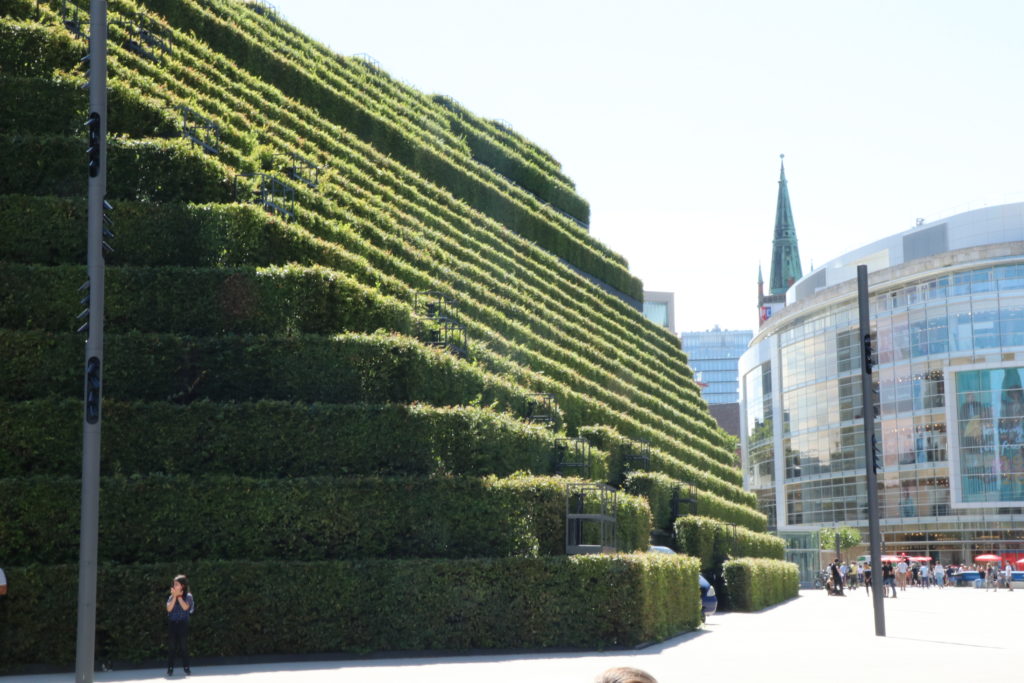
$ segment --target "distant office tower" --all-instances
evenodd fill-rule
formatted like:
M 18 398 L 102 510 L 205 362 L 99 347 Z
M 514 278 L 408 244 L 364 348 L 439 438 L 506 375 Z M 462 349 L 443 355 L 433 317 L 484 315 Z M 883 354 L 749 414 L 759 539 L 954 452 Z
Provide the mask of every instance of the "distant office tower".
M 666 328 L 675 335 L 674 316 L 674 293 L 670 292 L 644 291 L 643 314 L 651 321 Z
M 702 395 L 709 404 L 738 403 L 739 396 L 738 359 L 745 352 L 754 332 L 750 330 L 737 331 L 723 330 L 716 326 L 713 330 L 698 332 L 685 332 L 681 333 L 683 350 L 688 356 L 690 366 L 697 375 L 698 380 L 707 385 L 702 391 Z

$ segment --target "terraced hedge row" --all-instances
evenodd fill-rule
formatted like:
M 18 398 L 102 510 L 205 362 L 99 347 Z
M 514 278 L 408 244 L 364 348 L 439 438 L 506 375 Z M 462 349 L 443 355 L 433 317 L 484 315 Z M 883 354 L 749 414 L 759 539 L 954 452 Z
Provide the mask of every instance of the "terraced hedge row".
M 187 197 L 196 202 L 228 202 L 233 200 L 233 187 L 226 168 L 219 162 L 199 152 L 186 141 L 178 139 L 151 139 L 147 140 L 112 140 L 108 150 L 108 197 L 112 202 L 122 198 L 140 201 L 161 201 Z M 0 169 L 0 194 L 37 194 L 63 196 L 82 196 L 86 195 L 88 176 L 82 171 L 85 152 L 84 137 L 32 135 L 4 135 L 6 161 Z
M 564 552 L 567 479 L 554 477 L 557 438 L 579 432 L 595 442 L 590 480 L 623 482 L 626 440 L 647 438 L 658 474 L 629 474 L 619 494 L 618 544 L 623 551 L 647 547 L 655 511 L 666 528 L 664 494 L 673 478 L 697 483 L 703 512 L 755 527 L 759 519 L 673 336 L 566 268 L 559 256 L 625 291 L 641 289 L 621 259 L 560 214 L 587 210 L 551 156 L 509 130 L 418 92 L 360 61 L 335 56 L 265 10 L 225 0 L 112 0 L 110 59 L 114 252 L 107 257 L 102 534 L 103 569 L 119 579 L 119 601 L 100 605 L 99 657 L 138 662 L 157 653 L 163 619 L 161 588 L 179 570 L 190 574 L 202 607 L 194 625 L 200 641 L 205 618 L 230 632 L 203 640 L 210 656 L 447 647 L 599 646 L 665 636 L 696 624 L 695 559 L 631 557 L 572 560 L 537 557 Z M 0 345 L 9 361 L 0 366 L 0 519 L 17 520 L 0 530 L 11 585 L 56 578 L 76 553 L 83 336 L 72 333 L 84 271 L 84 136 L 75 121 L 85 105 L 76 63 L 86 47 L 58 24 L 62 1 L 10 0 L 1 9 L 0 38 L 0 115 L 10 122 L 0 134 L 16 154 L 0 173 Z M 0 616 L 0 638 L 16 664 L 59 660 L 68 591 L 54 591 L 41 608 L 21 602 L 17 623 Z M 419 290 L 438 290 L 455 298 L 468 331 L 468 358 L 461 359 L 415 340 L 425 324 L 412 301 Z M 297 185 L 293 219 L 287 222 L 252 205 L 256 170 L 282 176 L 292 154 L 322 166 L 317 189 Z M 270 638 L 238 632 L 236 592 L 256 581 L 277 586 L 288 603 Z M 151 62 L 126 49 L 126 22 L 166 8 L 175 51 Z M 187 106 L 220 127 L 219 154 L 207 156 L 177 137 L 179 106 Z M 551 431 L 525 423 L 533 393 L 552 393 L 558 405 Z M 120 612 L 125 592 L 140 591 L 130 614 Z M 755 533 L 747 540 L 755 553 L 771 546 Z M 175 567 L 142 564 L 174 556 Z
M 795 597 L 799 595 L 800 572 L 796 563 L 769 559 L 743 558 L 725 562 L 723 566 L 724 578 L 729 588 L 730 608 L 742 611 L 757 611 Z
M 324 559 L 509 557 L 565 554 L 565 478 L 413 478 L 312 477 L 260 479 L 223 475 L 194 475 L 155 475 L 105 478 L 101 483 L 100 562 L 157 562 L 171 551 L 180 558 L 320 560 Z M 5 562 L 14 565 L 71 563 L 78 557 L 80 478 L 42 476 L 5 478 L 0 483 L 0 510 L 4 519 L 19 521 L 0 528 L 0 546 L 5 547 Z M 618 546 L 624 553 L 647 547 L 651 518 L 644 501 L 622 494 L 618 495 Z
M 100 662 L 147 662 L 164 656 L 165 627 L 163 609 L 166 585 L 175 574 L 186 571 L 199 606 L 191 626 L 192 656 L 288 654 L 479 648 L 535 649 L 553 646 L 592 649 L 640 645 L 697 627 L 699 620 L 696 562 L 692 558 L 637 555 L 450 560 L 432 559 L 299 562 L 204 561 L 100 566 L 97 608 L 97 657 Z M 24 664 L 45 661 L 58 666 L 71 666 L 75 657 L 77 565 L 4 567 L 12 590 L 6 598 L 9 618 L 0 624 L 6 650 L 0 673 Z M 274 595 L 273 600 L 252 600 L 254 595 Z
M 77 79 L 58 77 L 54 80 L 37 77 L 14 76 L 0 73 L 0 114 L 5 122 L 4 131 L 11 133 L 21 132 L 73 136 L 83 136 L 83 123 L 88 115 L 88 93 L 79 86 Z M 180 133 L 172 111 L 162 111 L 160 101 L 124 87 L 120 81 L 113 81 L 108 89 L 108 121 L 111 134 L 129 134 L 135 137 L 177 137 Z
M 274 129 L 274 134 L 288 135 L 289 139 L 284 143 L 290 148 L 300 148 L 305 145 L 315 142 L 314 150 L 323 151 L 329 150 L 343 158 L 350 158 L 351 152 L 338 147 L 338 139 L 324 136 L 323 131 L 317 128 L 309 129 L 300 128 L 305 136 L 294 138 L 295 132 L 291 130 L 282 130 Z M 382 174 L 381 165 L 396 169 L 400 175 L 404 175 L 401 182 L 392 183 L 391 189 L 403 193 L 409 193 L 409 180 L 413 180 L 406 171 L 395 166 L 394 163 L 378 158 L 373 166 L 368 166 L 357 175 L 370 175 L 374 184 L 379 183 L 386 174 Z M 196 78 L 199 73 L 208 73 L 208 64 L 197 62 L 194 68 L 175 75 L 180 77 L 164 84 L 169 89 L 180 88 L 181 82 Z M 203 86 L 207 88 L 216 86 L 218 95 L 215 99 L 211 97 L 209 101 L 210 105 L 218 109 L 223 109 L 222 99 L 226 96 L 225 92 L 238 88 L 238 83 L 234 79 L 214 84 L 212 83 Z M 225 117 L 238 119 L 238 112 L 245 110 L 246 105 L 237 99 L 232 102 L 231 108 L 223 111 Z M 265 114 L 266 106 L 276 98 L 280 98 L 280 93 L 263 93 L 258 101 Z M 422 185 L 411 197 L 416 201 L 408 205 L 414 209 L 418 203 L 423 203 L 425 199 Z M 456 244 L 466 236 L 466 229 L 459 229 L 453 235 Z M 646 330 L 656 335 L 671 335 L 666 331 L 648 326 Z M 290 117 L 294 118 L 293 110 L 295 110 L 294 102 L 288 108 L 287 112 L 283 112 L 282 116 L 286 118 Z M 343 182 L 344 178 L 352 175 L 352 169 L 345 169 L 344 173 L 337 178 L 337 182 Z M 680 364 L 686 376 L 685 381 L 689 381 L 690 371 Z M 138 76 L 135 72 L 129 71 L 126 75 L 127 79 L 134 78 Z M 151 69 L 151 74 L 157 78 L 163 72 Z M 542 289 L 550 288 L 551 279 L 547 278 Z M 672 337 L 672 346 L 678 349 L 678 339 Z M 223 59 L 212 52 L 209 56 L 212 60 Z M 499 247 L 493 244 L 492 247 L 508 250 L 509 246 L 503 244 Z M 341 203 L 346 206 L 353 204 L 348 200 L 342 198 Z M 144 70 L 147 66 L 145 61 L 136 66 Z M 245 135 L 237 132 L 233 137 L 244 139 Z M 465 210 L 456 202 L 453 207 L 458 210 Z M 329 213 L 338 211 L 337 207 L 333 208 L 328 207 Z M 246 84 L 255 87 L 266 87 L 259 84 Z M 369 154 L 373 151 L 368 146 L 364 151 Z M 188 99 L 186 103 L 195 106 L 195 102 Z M 322 121 L 317 120 L 317 126 L 324 126 Z M 343 132 L 340 128 L 338 137 L 344 137 Z M 244 96 L 248 97 L 252 94 L 245 90 Z M 326 209 L 321 205 L 316 205 L 318 210 Z M 639 318 L 639 314 L 634 311 L 628 311 Z M 291 121 L 290 125 L 295 128 L 296 122 Z M 357 207 L 362 200 L 352 205 Z M 621 305 L 613 300 L 612 305 Z M 418 213 L 423 213 L 422 209 L 417 209 Z M 597 300 L 606 299 L 605 297 L 598 297 Z M 592 302 L 582 302 L 592 306 Z M 273 127 L 273 123 L 268 123 L 267 126 Z M 350 145 L 353 140 L 346 140 Z M 227 125 L 229 131 L 232 125 Z M 223 124 L 231 122 L 220 122 Z M 600 305 L 607 305 L 605 302 Z M 216 75 L 211 73 L 211 77 Z M 472 231 L 477 231 L 474 227 Z
M 179 262 L 188 265 L 207 265 L 278 262 L 282 259 L 324 264 L 350 272 L 364 282 L 371 281 L 382 290 L 407 299 L 411 298 L 410 287 L 376 272 L 359 255 L 309 235 L 300 228 L 248 207 L 226 206 L 195 207 L 191 206 L 124 203 L 117 206 L 118 253 L 110 258 L 114 263 L 125 261 L 148 265 L 162 265 Z M 84 259 L 80 223 L 84 218 L 84 204 L 36 197 L 0 197 L 0 218 L 7 216 L 14 220 L 27 216 L 37 228 L 22 234 L 9 233 L 7 242 L 0 242 L 0 252 L 18 260 L 50 262 Z M 591 335 L 592 345 L 628 367 L 632 353 L 623 353 L 610 346 L 606 352 Z M 562 330 L 551 328 L 546 332 L 551 341 L 567 339 Z M 346 233 L 325 225 L 323 231 L 328 237 Z M 421 288 L 442 284 L 435 281 L 419 281 Z M 494 315 L 503 326 L 505 317 Z M 516 331 L 505 324 L 505 330 Z
M 688 488 L 684 483 L 660 472 L 635 471 L 628 474 L 623 481 L 622 490 L 645 497 L 649 502 L 655 521 L 655 527 L 664 530 L 670 530 L 674 519 L 671 514 L 671 501 L 675 492 L 679 490 L 681 498 L 688 498 Z M 700 515 L 740 525 L 756 532 L 764 532 L 767 528 L 767 519 L 765 514 L 746 506 L 735 503 L 713 493 L 696 489 L 697 511 Z M 686 503 L 681 505 L 681 513 L 686 513 Z
M 702 453 L 691 448 L 682 450 L 674 449 L 664 451 L 656 445 L 648 444 L 652 470 L 663 472 L 705 490 L 713 491 L 741 503 L 756 503 L 756 496 L 742 489 L 742 475 L 734 468 L 728 468 L 708 458 Z M 628 466 L 623 456 L 634 452 L 639 443 L 606 424 L 583 427 L 579 433 L 586 437 L 590 442 L 612 454 L 610 477 L 609 481 L 618 485 L 627 472 Z
M 4 75 L 41 77 L 48 78 L 56 71 L 66 71 L 76 64 L 84 54 L 80 44 L 68 32 L 55 26 L 43 26 L 31 20 L 27 12 L 23 11 L 12 19 L 4 16 L 0 24 L 0 64 Z M 11 0 L 11 9 L 23 8 L 25 0 Z M 8 7 L 2 8 L 6 15 Z
M 552 475 L 555 434 L 545 428 L 525 424 L 513 416 L 476 406 L 435 406 L 428 404 L 306 404 L 281 401 L 225 402 L 202 400 L 183 405 L 160 402 L 106 400 L 103 406 L 102 474 L 217 474 L 267 478 L 354 475 L 461 476 L 510 475 L 518 471 Z M 82 401 L 78 399 L 43 398 L 21 402 L 0 401 L 0 477 L 35 475 L 77 476 L 82 468 L 80 456 Z M 607 455 L 593 448 L 594 479 L 602 479 Z
M 204 398 L 223 401 L 269 399 L 344 403 L 363 402 L 428 402 L 440 405 L 459 405 L 468 397 L 480 405 L 520 412 L 531 391 L 402 335 L 339 334 L 331 337 L 311 335 L 300 336 L 232 335 L 197 337 L 132 332 L 105 336 L 104 398 L 123 400 L 167 400 L 184 404 Z M 0 367 L 0 398 L 23 400 L 51 396 L 76 397 L 81 394 L 82 369 L 81 336 L 71 333 L 0 330 L 0 348 L 7 349 L 9 361 Z
M 213 255 L 224 252 L 218 241 L 225 241 L 224 229 L 228 224 L 237 235 L 238 248 L 231 250 L 230 254 L 243 254 L 251 250 L 270 255 L 273 249 L 284 243 L 268 238 L 267 227 L 280 227 L 286 234 L 282 237 L 291 241 L 295 228 L 267 219 L 261 222 L 258 215 L 240 208 L 228 208 L 226 216 L 217 216 L 217 211 L 198 208 L 176 208 L 169 212 L 169 220 L 150 223 L 153 208 L 142 204 L 143 210 L 132 223 L 147 225 L 146 233 L 151 233 L 154 224 L 172 230 L 175 225 L 189 225 L 188 218 L 197 217 L 211 225 L 201 229 L 181 230 L 198 243 L 188 254 L 209 253 Z M 582 425 L 597 422 L 608 422 L 628 430 L 641 431 L 645 428 L 627 415 L 593 411 L 593 400 L 584 395 L 566 392 L 564 388 L 552 381 L 552 377 L 561 377 L 562 370 L 543 358 L 541 369 L 548 369 L 548 375 L 518 375 L 537 390 L 548 390 L 560 395 L 565 411 L 572 414 L 572 424 Z M 330 252 L 332 258 L 337 255 L 337 266 L 351 270 L 359 265 L 348 255 L 336 249 L 330 250 L 324 244 L 322 249 L 315 249 L 320 253 Z M 473 332 L 493 341 L 495 348 L 507 348 L 507 342 L 488 329 L 474 325 Z M 144 240 L 136 240 L 142 254 L 151 253 L 163 259 L 167 253 L 160 248 L 161 242 L 155 242 L 156 248 L 143 246 Z M 501 366 L 492 349 L 485 359 L 494 372 L 504 373 L 511 371 Z M 685 452 L 688 446 L 667 439 L 663 436 L 659 441 L 674 453 Z M 739 477 L 737 472 L 731 468 L 720 468 L 719 475 Z M 53 243 L 44 243 L 35 253 L 55 251 Z M 10 209 L 12 213 L 22 210 L 24 203 L 14 200 Z M 252 244 L 257 241 L 270 242 L 265 250 Z M 388 286 L 386 282 L 381 283 L 384 290 L 401 288 L 397 285 Z M 74 228 L 69 225 L 64 231 L 71 238 Z M 604 389 L 596 386 L 593 393 L 601 395 Z M 714 462 L 700 455 L 701 460 L 714 466 Z M 207 236 L 213 244 L 202 248 Z M 126 204 L 126 211 L 133 212 L 134 206 Z M 428 281 L 421 283 L 421 287 L 429 287 L 432 283 Z M 518 350 L 506 351 L 518 358 Z M 241 219 L 238 224 L 232 223 L 232 219 Z M 124 250 L 134 256 L 134 250 Z M 39 214 L 46 210 L 39 206 Z M 690 453 L 699 454 L 691 448 Z M 323 259 L 330 263 L 333 259 Z M 553 339 L 558 337 L 552 332 Z
M 616 256 L 561 216 L 548 211 L 529 195 L 496 176 L 483 166 L 472 166 L 457 156 L 441 154 L 437 148 L 424 145 L 416 136 L 361 104 L 355 94 L 340 88 L 337 79 L 327 82 L 286 51 L 282 54 L 276 49 L 286 46 L 265 44 L 266 34 L 255 40 L 229 6 L 212 0 L 201 6 L 185 0 L 148 0 L 146 4 L 163 15 L 178 30 L 189 30 L 223 54 L 246 64 L 247 70 L 280 89 L 285 94 L 317 110 L 325 118 L 346 128 L 403 164 L 444 187 L 476 209 L 494 217 L 507 227 L 549 249 L 635 298 L 642 298 L 642 292 L 626 284 L 633 279 L 624 268 L 595 267 L 598 261 L 582 262 L 556 246 L 565 238 L 584 243 L 607 263 Z
M 453 110 L 452 106 L 438 107 L 439 97 L 427 97 L 393 78 L 367 60 L 341 57 L 306 37 L 275 15 L 267 16 L 254 7 L 220 4 L 211 7 L 251 35 L 273 36 L 273 45 L 307 68 L 312 74 L 351 93 L 364 108 L 401 119 L 406 129 L 428 145 L 440 145 L 440 149 L 472 156 L 542 200 L 553 204 L 584 222 L 589 221 L 589 208 L 584 200 L 574 193 L 575 185 L 562 172 L 559 164 L 526 140 L 495 127 L 459 107 L 457 118 L 450 115 Z
M 547 174 L 574 189 L 574 181 L 563 173 L 561 164 L 547 152 L 501 123 L 484 119 L 475 115 L 452 98 L 444 95 L 432 95 L 431 100 L 450 112 L 451 125 L 455 130 L 466 129 L 467 141 L 472 150 L 474 143 L 481 146 L 488 145 L 517 150 L 527 163 L 539 167 Z M 577 216 L 586 223 L 590 217 Z
M 770 534 L 753 532 L 748 529 L 733 527 L 717 519 L 700 516 L 683 516 L 674 521 L 675 538 L 674 546 L 677 551 L 699 559 L 701 570 L 717 574 L 719 568 L 725 560 L 732 558 L 761 558 L 782 560 L 785 552 L 785 541 Z
M 377 110 L 401 121 L 403 129 L 432 146 L 436 146 L 435 140 L 442 139 L 441 151 L 473 158 L 492 168 L 542 201 L 552 204 L 586 222 L 589 218 L 589 206 L 575 191 L 573 184 L 560 173 L 544 173 L 533 161 L 535 154 L 523 155 L 529 145 L 517 144 L 502 144 L 486 133 L 468 137 L 460 127 L 453 126 L 447 111 L 438 107 L 433 100 L 389 78 L 384 71 L 374 70 L 378 76 L 370 88 L 364 76 L 364 70 L 354 74 L 348 67 L 352 60 L 340 58 L 277 18 L 272 19 L 254 11 L 251 6 L 215 1 L 206 4 L 207 9 L 216 13 L 249 36 L 258 36 L 279 54 L 285 54 L 311 75 L 350 93 L 366 109 Z M 515 138 L 506 135 L 506 143 Z
M 190 335 L 237 334 L 329 334 L 344 331 L 372 332 L 379 329 L 415 334 L 411 306 L 363 285 L 343 273 L 321 266 L 275 266 L 255 268 L 126 267 L 107 267 L 105 278 L 105 328 L 111 332 L 171 332 Z M 76 288 L 87 279 L 86 266 L 44 266 L 0 263 L 0 307 L 6 327 L 59 331 L 77 329 L 76 315 L 82 308 Z

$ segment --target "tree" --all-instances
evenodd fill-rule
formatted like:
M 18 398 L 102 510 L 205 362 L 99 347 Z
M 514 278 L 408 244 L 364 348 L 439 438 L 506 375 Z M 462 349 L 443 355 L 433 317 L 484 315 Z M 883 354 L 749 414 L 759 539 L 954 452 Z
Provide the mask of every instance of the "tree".
M 834 550 L 836 546 L 836 536 L 838 533 L 840 550 L 845 550 L 856 546 L 861 543 L 861 535 L 858 529 L 846 526 L 836 528 L 832 527 L 821 528 L 819 532 L 820 546 L 822 550 Z

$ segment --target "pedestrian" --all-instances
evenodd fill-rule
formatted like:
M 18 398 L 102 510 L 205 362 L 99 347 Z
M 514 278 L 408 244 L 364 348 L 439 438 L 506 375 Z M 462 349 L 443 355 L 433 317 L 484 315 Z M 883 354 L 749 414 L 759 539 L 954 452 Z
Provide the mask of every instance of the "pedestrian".
M 866 589 L 866 595 L 870 597 L 872 585 L 871 582 L 872 572 L 870 563 L 865 563 L 862 568 L 861 574 L 864 585 Z
M 934 579 L 937 586 L 940 589 L 944 587 L 945 575 L 945 570 L 941 562 L 937 562 L 933 570 Z
M 832 588 L 831 595 L 845 596 L 843 588 L 843 580 L 840 568 L 840 561 L 837 557 L 830 565 L 830 569 L 832 581 Z
M 595 683 L 657 683 L 656 679 L 648 673 L 642 670 L 630 667 L 613 667 L 603 672 L 595 679 Z
M 985 587 L 986 593 L 990 587 L 993 591 L 998 592 L 998 570 L 990 563 L 988 563 L 985 572 Z
M 928 563 L 922 563 L 920 567 L 919 574 L 922 587 L 927 588 L 930 586 L 930 571 Z
M 900 559 L 895 568 L 895 581 L 901 591 L 906 591 L 908 565 L 905 558 L 900 558 Z
M 1004 585 L 1009 591 L 1013 591 L 1012 583 L 1012 566 L 1008 561 L 1004 567 L 1003 574 Z
M 888 591 L 887 591 L 886 587 L 892 587 L 892 598 L 897 598 L 897 591 L 895 579 L 895 571 L 891 562 L 891 561 L 884 562 L 882 567 L 883 577 L 883 597 L 885 597 Z
M 169 596 L 166 603 L 166 608 L 168 616 L 168 653 L 167 676 L 173 676 L 174 655 L 180 656 L 183 664 L 183 670 L 186 676 L 191 675 L 188 651 L 188 636 L 190 615 L 195 611 L 195 603 L 193 595 L 189 592 L 188 579 L 183 573 L 174 577 Z

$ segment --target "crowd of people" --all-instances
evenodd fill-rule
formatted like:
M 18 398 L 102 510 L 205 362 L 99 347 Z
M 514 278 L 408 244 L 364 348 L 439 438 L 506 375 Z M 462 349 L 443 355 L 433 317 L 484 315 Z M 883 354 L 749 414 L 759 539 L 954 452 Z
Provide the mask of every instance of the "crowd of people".
M 1013 591 L 1012 579 L 1013 565 L 1007 561 L 1004 567 L 995 562 L 984 565 L 954 565 L 946 566 L 936 561 L 916 561 L 904 556 L 895 561 L 884 560 L 881 565 L 883 597 L 897 598 L 899 591 L 905 591 L 908 586 L 925 588 L 936 587 L 940 589 L 953 584 L 954 577 L 968 571 L 977 571 L 986 590 L 997 590 L 1001 587 Z M 825 587 L 831 595 L 845 595 L 845 589 L 855 590 L 862 585 L 870 596 L 872 569 L 869 562 L 843 562 L 837 557 L 828 567 L 825 573 Z

